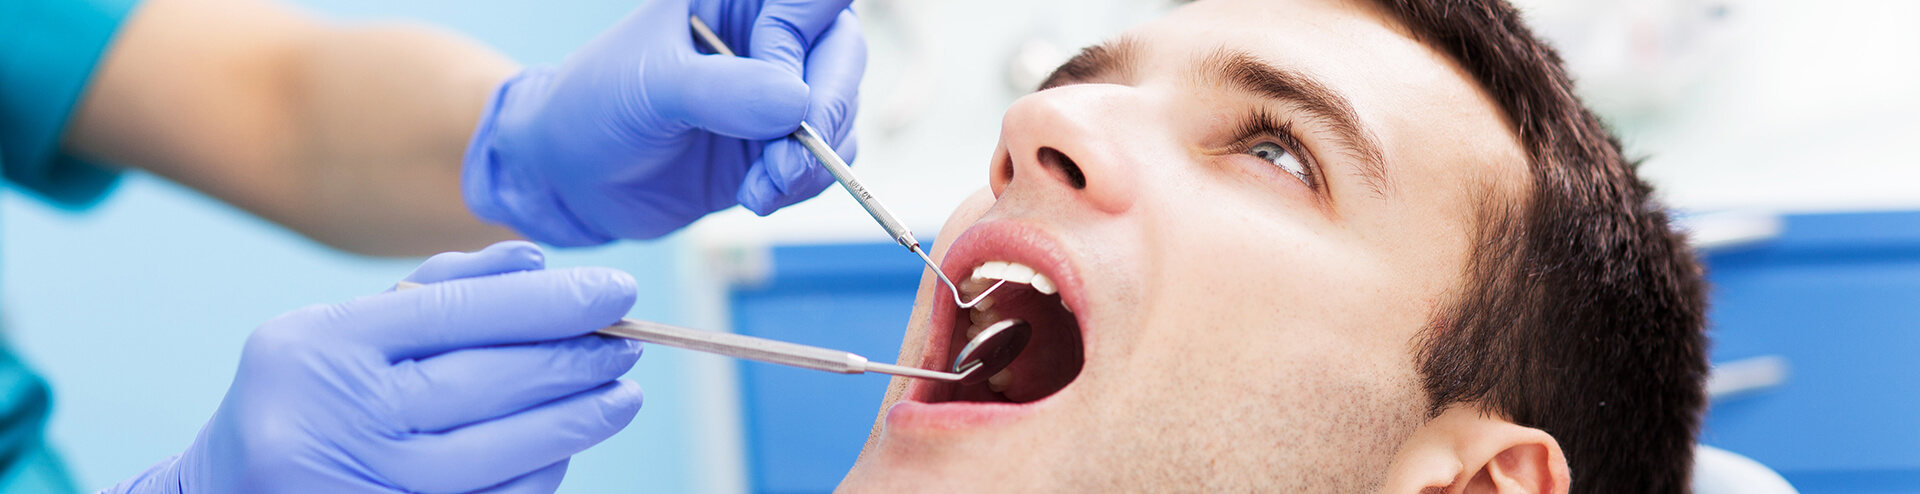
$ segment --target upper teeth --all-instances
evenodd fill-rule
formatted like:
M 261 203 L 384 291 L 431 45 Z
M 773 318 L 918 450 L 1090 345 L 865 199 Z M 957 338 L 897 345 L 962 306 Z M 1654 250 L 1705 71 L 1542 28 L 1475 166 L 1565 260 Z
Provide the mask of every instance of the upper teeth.
M 989 261 L 976 268 L 969 279 L 962 283 L 962 289 L 969 297 L 977 295 L 1000 279 L 1006 282 L 1026 284 L 1042 294 L 1051 295 L 1058 291 L 1051 279 L 1028 266 L 1013 262 Z M 993 310 L 994 300 L 990 293 L 968 311 L 968 327 L 964 335 L 970 340 L 975 338 L 988 326 L 1000 320 L 1000 314 Z M 1014 379 L 1011 368 L 1000 371 L 988 379 L 988 388 L 994 392 L 1003 393 L 1009 390 Z
M 990 261 L 976 268 L 972 274 L 972 280 L 1004 280 L 1009 282 L 1027 284 L 1040 293 L 1049 295 L 1057 293 L 1057 288 L 1051 279 L 1028 266 L 1019 263 L 999 261 Z

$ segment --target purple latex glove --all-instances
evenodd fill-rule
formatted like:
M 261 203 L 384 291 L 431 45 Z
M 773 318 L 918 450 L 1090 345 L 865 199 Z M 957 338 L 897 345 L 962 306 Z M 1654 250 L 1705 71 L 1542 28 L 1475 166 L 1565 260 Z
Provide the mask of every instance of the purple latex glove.
M 762 215 L 813 196 L 832 183 L 832 177 L 798 144 L 784 138 L 806 120 L 850 162 L 858 149 L 851 134 L 866 51 L 864 38 L 846 0 L 651 0 L 557 66 L 532 67 L 502 83 L 484 114 L 470 145 L 463 170 L 463 191 L 469 208 L 483 220 L 513 228 L 529 238 L 559 246 L 594 245 L 618 238 L 651 239 L 676 230 L 711 212 L 740 204 Z M 714 56 L 691 35 L 688 17 L 697 14 L 746 57 Z

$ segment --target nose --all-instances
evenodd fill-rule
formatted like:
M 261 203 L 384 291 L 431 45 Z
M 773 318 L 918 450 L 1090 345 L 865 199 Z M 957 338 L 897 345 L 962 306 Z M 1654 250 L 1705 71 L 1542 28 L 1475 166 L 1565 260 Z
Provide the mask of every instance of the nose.
M 1061 87 L 1030 94 L 1016 101 L 1007 111 L 1003 119 L 1001 147 L 996 154 L 990 177 L 991 187 L 996 198 L 1002 197 L 1011 188 L 1032 189 L 1039 194 L 1067 194 L 1105 213 L 1121 213 L 1132 207 L 1137 176 L 1129 151 L 1146 122 L 1142 102 L 1126 86 L 1086 84 Z

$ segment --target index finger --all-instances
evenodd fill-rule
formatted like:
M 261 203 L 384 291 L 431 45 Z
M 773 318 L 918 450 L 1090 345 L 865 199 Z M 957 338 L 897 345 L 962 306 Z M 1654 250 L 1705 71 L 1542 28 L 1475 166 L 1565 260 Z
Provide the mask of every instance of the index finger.
M 566 269 L 516 272 L 450 281 L 352 300 L 339 307 L 347 317 L 343 329 L 345 338 L 371 345 L 393 361 L 439 354 L 456 349 L 554 340 L 586 334 L 613 324 L 630 310 L 636 298 L 635 282 L 629 274 L 609 268 L 572 268 Z
M 789 71 L 796 77 L 802 76 L 808 52 L 814 43 L 850 4 L 852 0 L 768 0 L 762 7 L 753 24 L 750 36 L 749 57 L 769 61 Z

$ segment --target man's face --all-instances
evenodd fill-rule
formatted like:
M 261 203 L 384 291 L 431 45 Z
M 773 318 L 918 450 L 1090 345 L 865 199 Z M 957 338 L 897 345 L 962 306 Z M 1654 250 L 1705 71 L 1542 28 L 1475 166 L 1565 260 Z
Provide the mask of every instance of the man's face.
M 1424 420 L 1425 403 L 1414 364 L 1418 333 L 1462 284 L 1480 204 L 1503 201 L 1524 188 L 1524 156 L 1494 103 L 1455 66 L 1367 4 L 1332 0 L 1208 0 L 1134 29 L 1099 53 L 1068 64 L 1067 79 L 1018 101 L 1008 110 L 990 171 L 992 195 L 978 194 L 954 214 L 936 247 L 947 275 L 961 281 L 992 260 L 1031 266 L 1059 288 L 1055 296 L 1015 283 L 999 289 L 987 311 L 959 310 L 943 288 L 924 282 L 901 358 L 928 368 L 948 366 L 977 320 L 1020 317 L 1034 326 L 1033 343 L 998 382 L 966 386 L 896 378 L 868 448 L 842 487 L 851 490 L 1215 490 L 1356 491 L 1379 482 L 1403 439 Z

